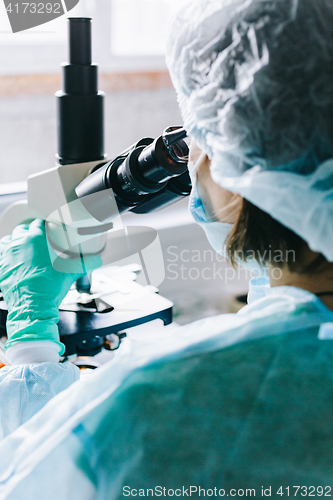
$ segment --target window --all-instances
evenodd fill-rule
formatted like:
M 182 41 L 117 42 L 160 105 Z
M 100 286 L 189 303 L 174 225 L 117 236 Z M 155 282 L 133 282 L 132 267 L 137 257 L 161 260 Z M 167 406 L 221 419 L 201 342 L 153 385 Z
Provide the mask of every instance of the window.
M 166 28 L 169 21 L 174 12 L 187 2 L 185 0 L 112 0 L 111 21 L 111 53 L 117 56 L 148 55 L 163 55 L 165 51 L 164 43 Z
M 75 16 L 92 17 L 92 43 L 93 60 L 99 64 L 100 88 L 107 92 L 105 120 L 105 150 L 112 158 L 141 137 L 156 137 L 166 126 L 181 123 L 177 101 L 166 72 L 164 53 L 164 40 L 166 24 L 171 16 L 186 0 L 80 0 L 79 4 L 70 13 L 68 17 Z M 0 185 L 8 182 L 25 181 L 30 174 L 53 167 L 56 150 L 56 110 L 54 92 L 60 88 L 60 64 L 67 60 L 67 21 L 65 16 L 37 28 L 13 34 L 4 7 L 4 3 L 0 0 L 0 108 Z M 124 91 L 115 98 L 107 84 L 112 81 L 120 82 L 118 89 Z M 116 72 L 126 74 L 114 78 Z M 148 78 L 144 71 L 152 71 Z M 103 79 L 101 75 L 111 73 Z M 151 81 L 156 86 L 149 87 Z M 149 92 L 154 87 L 157 92 Z
M 93 56 L 104 72 L 161 69 L 165 69 L 164 56 L 164 38 L 167 24 L 173 13 L 189 0 L 80 0 L 79 4 L 70 12 L 69 16 L 85 16 L 93 18 Z M 12 34 L 4 3 L 0 0 L 0 58 L 2 62 L 0 69 L 0 74 L 57 73 L 60 63 L 66 59 L 67 27 L 66 15 L 58 18 L 44 25 L 21 32 Z

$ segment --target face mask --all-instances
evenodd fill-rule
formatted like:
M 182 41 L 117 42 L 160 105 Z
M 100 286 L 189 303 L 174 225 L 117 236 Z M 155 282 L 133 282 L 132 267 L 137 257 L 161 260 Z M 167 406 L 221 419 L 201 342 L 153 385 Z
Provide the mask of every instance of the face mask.
M 225 247 L 225 243 L 230 232 L 231 232 L 233 225 L 228 223 L 224 223 L 217 221 L 209 221 L 207 217 L 201 200 L 199 196 L 196 184 L 192 184 L 192 189 L 190 197 L 190 212 L 195 220 L 204 230 L 209 242 L 215 251 L 221 255 L 226 256 Z
M 192 191 L 191 191 L 189 208 L 194 219 L 203 229 L 210 244 L 214 250 L 222 256 L 226 257 L 226 250 L 225 243 L 233 227 L 233 225 L 229 223 L 225 223 L 208 219 L 201 199 L 198 193 L 196 178 L 196 170 L 199 164 L 203 161 L 205 154 L 202 154 L 196 163 L 197 164 L 189 164 L 189 170 L 192 183 Z M 246 262 L 238 261 L 240 265 L 251 272 L 260 276 L 267 276 L 267 272 L 266 268 L 262 268 L 254 258 Z

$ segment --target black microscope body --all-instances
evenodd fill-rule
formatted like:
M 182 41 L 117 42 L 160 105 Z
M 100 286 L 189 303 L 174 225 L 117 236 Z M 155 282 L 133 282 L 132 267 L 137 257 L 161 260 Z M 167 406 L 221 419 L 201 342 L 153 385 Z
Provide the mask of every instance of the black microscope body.
M 191 184 L 187 168 L 188 148 L 186 141 L 186 133 L 182 127 L 168 127 L 158 139 L 146 138 L 142 139 L 111 161 L 107 161 L 104 149 L 104 93 L 98 90 L 98 69 L 96 64 L 92 64 L 91 51 L 91 18 L 69 18 L 69 63 L 62 65 L 62 90 L 56 93 L 57 105 L 58 151 L 56 156 L 58 165 L 71 167 L 79 164 L 94 165 L 87 176 L 77 185 L 73 194 L 96 220 L 112 227 L 112 214 L 108 213 L 108 204 L 104 201 L 110 196 L 116 201 L 119 214 L 127 211 L 142 214 L 161 209 L 190 194 Z M 73 308 L 61 307 L 59 313 L 59 325 L 60 339 L 66 346 L 65 359 L 72 355 L 95 356 L 103 347 L 110 348 L 110 342 L 106 341 L 112 333 L 121 339 L 123 330 L 156 319 L 162 319 L 165 325 L 172 323 L 172 303 L 161 297 L 161 307 L 147 314 L 125 317 L 116 321 L 112 304 L 105 304 L 103 300 L 93 298 L 89 301 L 90 281 L 89 277 L 84 277 L 76 283 L 77 290 L 85 294 L 85 303 L 79 303 Z M 5 333 L 7 311 L 5 303 L 0 301 L 0 329 Z

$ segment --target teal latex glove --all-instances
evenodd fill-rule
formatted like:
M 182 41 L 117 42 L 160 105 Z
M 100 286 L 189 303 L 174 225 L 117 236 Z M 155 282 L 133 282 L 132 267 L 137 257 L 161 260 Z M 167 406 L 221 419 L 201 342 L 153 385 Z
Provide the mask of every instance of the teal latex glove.
M 52 267 L 46 238 L 44 221 L 37 219 L 30 224 L 21 225 L 16 227 L 11 235 L 4 238 L 0 241 L 0 288 L 8 307 L 7 326 L 7 339 L 6 348 L 23 341 L 30 341 L 34 340 L 55 342 L 59 347 L 59 355 L 63 354 L 65 347 L 60 341 L 57 323 L 59 319 L 59 306 L 74 281 L 102 264 L 101 258 L 97 256 L 64 260 L 64 272 L 57 271 Z

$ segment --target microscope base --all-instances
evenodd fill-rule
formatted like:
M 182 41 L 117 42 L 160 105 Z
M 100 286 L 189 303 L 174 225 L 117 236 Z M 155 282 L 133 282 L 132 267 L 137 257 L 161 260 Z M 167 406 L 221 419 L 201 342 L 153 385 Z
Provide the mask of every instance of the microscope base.
M 59 327 L 60 339 L 66 346 L 65 356 L 77 355 L 94 356 L 100 352 L 105 343 L 105 337 L 113 333 L 118 333 L 130 328 L 158 319 L 162 320 L 165 326 L 172 323 L 172 302 L 159 295 L 155 292 L 132 281 L 130 285 L 130 290 L 125 302 L 120 300 L 116 293 L 107 298 L 107 302 L 111 302 L 114 309 L 110 312 L 71 311 L 65 310 L 59 310 Z M 6 337 L 6 327 L 7 307 L 5 301 L 0 300 L 0 337 Z
M 66 345 L 65 357 L 75 354 L 93 355 L 98 353 L 103 346 L 105 337 L 113 333 L 118 333 L 130 328 L 158 319 L 162 320 L 165 326 L 172 323 L 172 311 L 173 303 L 154 292 L 148 290 L 144 290 L 145 292 L 142 296 L 137 298 L 121 307 L 114 306 L 114 310 L 110 312 L 100 313 L 60 311 L 59 329 L 61 341 Z M 135 283 L 136 287 L 145 288 Z

